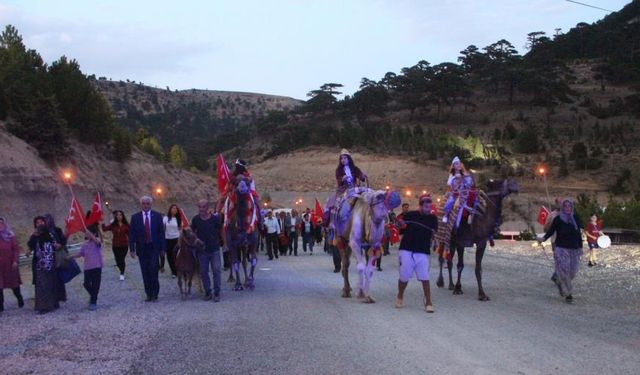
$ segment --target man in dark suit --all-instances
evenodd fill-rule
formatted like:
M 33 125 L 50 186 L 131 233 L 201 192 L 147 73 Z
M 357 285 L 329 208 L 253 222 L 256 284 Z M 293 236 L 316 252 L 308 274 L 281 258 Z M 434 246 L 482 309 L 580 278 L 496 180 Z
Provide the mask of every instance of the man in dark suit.
M 158 270 L 159 256 L 165 253 L 165 234 L 163 222 L 161 213 L 151 210 L 152 198 L 148 196 L 143 196 L 140 200 L 141 211 L 132 215 L 130 222 L 129 241 L 130 251 L 133 258 L 137 255 L 139 259 L 145 291 L 147 297 L 145 301 L 157 301 L 159 292 Z

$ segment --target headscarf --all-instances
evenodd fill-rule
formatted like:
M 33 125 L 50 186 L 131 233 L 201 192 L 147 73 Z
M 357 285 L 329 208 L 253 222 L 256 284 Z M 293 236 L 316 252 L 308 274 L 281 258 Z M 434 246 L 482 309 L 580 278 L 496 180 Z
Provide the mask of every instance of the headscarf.
M 50 214 L 48 213 L 44 215 L 44 218 L 48 228 L 50 231 L 54 231 L 56 226 L 55 227 L 55 222 L 53 216 Z
M 574 213 L 575 209 L 574 206 L 574 202 L 570 199 L 568 198 L 563 200 L 559 216 L 562 221 L 567 224 L 572 224 L 574 228 L 574 229 L 578 230 L 578 226 L 575 220 Z M 564 211 L 564 205 L 567 204 L 567 203 L 571 205 L 571 213 L 567 215 Z
M 34 228 L 37 228 L 37 221 L 41 220 L 47 223 L 47 221 L 45 217 L 43 216 L 36 216 L 35 218 L 34 216 L 33 222 Z
M 0 216 L 0 220 L 2 220 L 3 221 L 5 225 L 5 229 L 2 231 L 0 231 L 0 237 L 5 241 L 10 241 L 15 235 L 13 231 L 11 229 L 8 223 L 5 218 L 1 217 Z
M 54 217 L 49 213 L 48 213 L 43 216 L 47 225 L 47 229 L 49 233 L 51 238 L 56 242 L 60 243 L 64 243 L 64 240 L 65 239 L 61 238 L 62 234 L 56 226 L 55 224 Z

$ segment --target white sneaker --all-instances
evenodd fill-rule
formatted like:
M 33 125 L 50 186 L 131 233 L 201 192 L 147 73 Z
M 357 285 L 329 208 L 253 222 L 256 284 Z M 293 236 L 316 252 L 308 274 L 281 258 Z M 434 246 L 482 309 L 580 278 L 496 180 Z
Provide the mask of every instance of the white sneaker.
M 124 281 L 125 279 L 125 277 L 122 273 L 119 277 L 120 282 L 121 281 Z

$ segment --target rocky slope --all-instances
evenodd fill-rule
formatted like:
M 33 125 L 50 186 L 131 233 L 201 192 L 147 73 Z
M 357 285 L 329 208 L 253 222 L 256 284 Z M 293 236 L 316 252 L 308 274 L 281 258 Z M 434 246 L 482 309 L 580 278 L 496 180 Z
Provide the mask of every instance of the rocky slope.
M 148 155 L 135 151 L 130 160 L 124 163 L 115 162 L 101 155 L 101 151 L 93 147 L 71 141 L 74 154 L 73 163 L 69 165 L 49 165 L 38 157 L 36 150 L 20 139 L 7 132 L 0 123 L 0 216 L 6 217 L 22 238 L 30 231 L 31 220 L 34 216 L 48 212 L 53 213 L 61 226 L 70 204 L 70 192 L 63 182 L 61 171 L 68 169 L 73 173 L 73 189 L 82 206 L 86 210 L 90 209 L 95 192 L 99 191 L 114 209 L 122 209 L 128 215 L 136 209 L 138 198 L 143 195 L 153 195 L 156 199 L 155 208 L 165 212 L 169 202 L 176 202 L 184 207 L 188 216 L 195 214 L 195 203 L 202 198 L 216 198 L 217 192 L 213 179 L 205 175 L 195 174 L 160 163 Z M 155 193 L 158 187 L 162 188 L 162 194 Z

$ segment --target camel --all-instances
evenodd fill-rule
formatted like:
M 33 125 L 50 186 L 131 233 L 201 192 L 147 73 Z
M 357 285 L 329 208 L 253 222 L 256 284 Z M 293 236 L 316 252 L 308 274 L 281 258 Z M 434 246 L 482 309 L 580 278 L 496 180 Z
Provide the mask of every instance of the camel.
M 370 288 L 375 262 L 381 255 L 382 250 L 381 243 L 384 231 L 384 220 L 390 210 L 400 205 L 400 198 L 397 192 L 389 192 L 382 190 L 375 191 L 371 189 L 367 189 L 350 199 L 353 205 L 349 217 L 343 225 L 335 225 L 336 237 L 335 242 L 340 252 L 342 265 L 342 274 L 344 281 L 342 292 L 342 298 L 351 298 L 351 288 L 349 280 L 349 270 L 351 254 L 355 255 L 357 262 L 357 268 L 359 276 L 358 291 L 357 297 L 365 303 L 376 303 L 370 294 Z M 368 255 L 368 263 L 366 257 L 362 250 L 365 244 L 369 246 Z M 343 204 L 352 204 L 349 200 Z
M 473 213 L 473 219 L 470 225 L 467 221 L 461 221 L 460 226 L 451 233 L 447 229 L 447 225 L 440 225 L 434 241 L 439 255 L 439 276 L 436 284 L 439 288 L 444 286 L 443 271 L 443 265 L 446 259 L 449 272 L 449 289 L 453 291 L 454 296 L 463 294 L 461 283 L 461 276 L 464 266 L 464 248 L 476 245 L 476 260 L 475 273 L 478 285 L 478 300 L 483 301 L 490 301 L 489 297 L 485 292 L 482 285 L 482 262 L 488 239 L 494 234 L 501 221 L 502 202 L 505 197 L 512 193 L 517 193 L 519 188 L 516 180 L 508 179 L 506 180 L 490 180 L 487 184 L 487 193 L 483 194 L 486 202 L 486 207 L 482 213 Z M 452 275 L 453 255 L 457 252 L 458 256 L 457 271 L 457 281 L 454 286 Z M 455 222 L 457 216 L 453 209 L 449 218 L 449 223 Z M 444 249 L 444 245 L 450 241 L 452 250 L 448 255 Z M 450 239 L 447 234 L 451 235 Z

